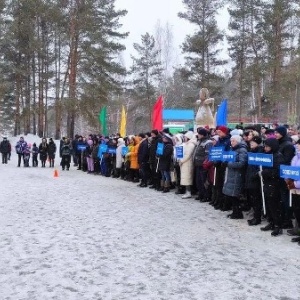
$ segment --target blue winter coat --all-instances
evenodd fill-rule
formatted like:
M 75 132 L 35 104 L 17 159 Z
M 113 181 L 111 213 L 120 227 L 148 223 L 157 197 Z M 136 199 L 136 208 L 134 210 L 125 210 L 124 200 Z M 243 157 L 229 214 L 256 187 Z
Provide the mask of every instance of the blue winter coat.
M 239 197 L 243 190 L 244 186 L 244 182 L 245 172 L 247 164 L 247 146 L 244 142 L 240 142 L 235 148 L 231 149 L 236 152 L 236 157 L 235 162 L 229 162 L 227 166 L 224 183 L 223 189 L 222 191 L 226 196 Z

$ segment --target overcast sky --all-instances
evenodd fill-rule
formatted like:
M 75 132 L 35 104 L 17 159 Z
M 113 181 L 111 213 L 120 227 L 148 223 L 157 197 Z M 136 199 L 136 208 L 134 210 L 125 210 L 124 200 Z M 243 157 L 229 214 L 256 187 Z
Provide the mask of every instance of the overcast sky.
M 184 40 L 186 35 L 194 33 L 195 26 L 185 20 L 178 18 L 178 12 L 184 12 L 185 10 L 182 0 L 116 0 L 116 7 L 119 9 L 126 9 L 129 13 L 119 21 L 123 24 L 123 30 L 131 33 L 125 42 L 127 50 L 124 54 L 126 65 L 128 68 L 131 62 L 130 58 L 130 54 L 135 54 L 132 45 L 134 43 L 140 43 L 142 35 L 148 32 L 154 36 L 155 31 L 155 27 L 159 20 L 162 25 L 164 25 L 168 22 L 172 26 L 175 51 L 175 56 L 179 56 L 179 62 L 182 62 L 180 46 Z M 217 17 L 219 25 L 223 30 L 226 26 L 228 21 L 228 14 L 225 9 L 218 18 Z

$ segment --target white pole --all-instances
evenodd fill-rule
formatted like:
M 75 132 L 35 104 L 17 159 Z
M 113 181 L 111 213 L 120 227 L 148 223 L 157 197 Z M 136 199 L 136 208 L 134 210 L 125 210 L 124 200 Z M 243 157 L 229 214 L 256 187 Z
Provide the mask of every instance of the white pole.
M 292 190 L 289 190 L 289 202 L 291 208 L 292 206 Z
M 263 203 L 263 207 L 264 215 L 266 215 L 266 210 L 265 197 L 263 189 L 264 184 L 263 183 L 263 179 L 260 173 L 261 190 Z M 260 171 L 262 171 L 262 166 L 260 166 Z
M 215 187 L 216 183 L 216 167 L 214 167 L 214 175 L 213 184 Z
M 158 157 L 158 159 L 156 169 L 156 174 L 158 171 L 158 167 L 160 159 L 160 157 Z

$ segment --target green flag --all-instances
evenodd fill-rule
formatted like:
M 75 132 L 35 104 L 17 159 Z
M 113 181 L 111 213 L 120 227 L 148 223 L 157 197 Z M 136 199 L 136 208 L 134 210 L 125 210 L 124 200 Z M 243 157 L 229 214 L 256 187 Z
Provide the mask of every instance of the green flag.
M 101 110 L 99 114 L 99 121 L 101 125 L 102 134 L 106 136 L 107 134 L 107 108 L 105 105 Z

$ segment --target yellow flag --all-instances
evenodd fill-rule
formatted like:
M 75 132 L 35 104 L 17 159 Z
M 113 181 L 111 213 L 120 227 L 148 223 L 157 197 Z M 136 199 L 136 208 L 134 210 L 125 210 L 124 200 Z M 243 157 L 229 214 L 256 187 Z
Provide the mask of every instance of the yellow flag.
M 126 115 L 124 104 L 122 107 L 121 117 L 120 128 L 120 133 L 121 137 L 125 137 L 126 135 L 126 129 L 127 117 L 127 113 Z

